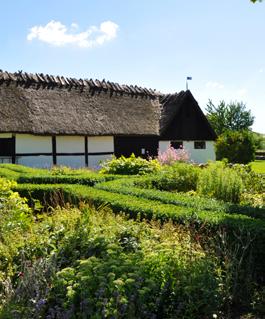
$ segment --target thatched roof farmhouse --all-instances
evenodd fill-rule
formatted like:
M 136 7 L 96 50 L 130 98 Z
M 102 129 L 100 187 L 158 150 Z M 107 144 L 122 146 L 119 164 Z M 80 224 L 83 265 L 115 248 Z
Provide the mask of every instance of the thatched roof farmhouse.
M 166 95 L 156 91 L 136 86 L 120 85 L 116 83 L 106 81 L 77 79 L 40 74 L 19 73 L 12 73 L 0 71 L 0 162 L 9 162 L 20 163 L 33 166 L 68 165 L 77 167 L 86 165 L 91 166 L 97 165 L 99 160 L 107 158 L 112 154 L 121 155 L 129 155 L 133 152 L 137 155 L 156 155 L 159 148 L 165 148 L 172 142 L 176 141 L 191 148 L 196 141 L 201 143 L 201 148 L 196 150 L 203 154 L 201 161 L 211 159 L 213 150 L 211 145 L 216 136 L 190 91 Z

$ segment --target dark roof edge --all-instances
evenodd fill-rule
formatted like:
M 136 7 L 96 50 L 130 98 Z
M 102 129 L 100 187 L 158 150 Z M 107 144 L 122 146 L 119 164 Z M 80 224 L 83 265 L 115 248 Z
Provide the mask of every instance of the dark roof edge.
M 187 92 L 187 97 L 190 97 L 194 102 L 197 107 L 197 108 L 201 115 L 203 120 L 205 123 L 205 124 L 209 129 L 212 134 L 214 139 L 216 140 L 217 139 L 217 135 L 213 128 L 212 127 L 206 116 L 203 112 L 199 106 L 198 102 L 197 101 L 194 97 L 190 90 L 185 91 Z
M 19 85 L 27 87 L 33 86 L 50 88 L 55 87 L 72 89 L 70 88 L 78 88 L 82 89 L 87 88 L 92 94 L 96 91 L 100 93 L 101 92 L 108 92 L 112 95 L 113 93 L 126 94 L 134 96 L 143 96 L 152 98 L 156 98 L 164 95 L 152 89 L 143 88 L 136 85 L 121 85 L 117 83 L 112 82 L 103 80 L 102 81 L 98 80 L 78 79 L 60 76 L 54 76 L 46 74 L 40 73 L 28 73 L 20 71 L 18 72 L 12 73 L 5 71 L 0 70 L 0 85 L 4 83 L 9 83 L 13 82 Z

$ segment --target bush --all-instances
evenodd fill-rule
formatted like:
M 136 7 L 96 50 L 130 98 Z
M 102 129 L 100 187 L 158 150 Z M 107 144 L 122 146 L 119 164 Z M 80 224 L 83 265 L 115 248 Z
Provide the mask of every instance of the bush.
M 220 135 L 217 140 L 215 145 L 216 149 L 216 156 L 217 160 L 221 160 L 225 158 L 231 163 L 240 163 L 247 164 L 255 159 L 255 141 L 253 137 L 252 132 L 246 131 L 227 131 Z
M 131 175 L 137 175 L 137 174 L 141 175 L 149 173 L 153 173 L 158 171 L 160 167 L 159 162 L 156 160 L 147 160 L 140 157 L 136 157 L 133 153 L 131 156 L 127 158 L 123 156 L 122 156 L 118 158 L 114 157 L 110 160 L 108 160 L 102 163 L 100 172 L 106 174 L 110 174 Z
M 199 196 L 196 192 L 192 191 L 187 193 L 162 191 L 150 188 L 148 189 L 142 187 L 142 185 L 150 184 L 150 178 L 145 176 L 123 180 L 123 179 L 102 183 L 95 185 L 95 188 L 108 191 L 114 193 L 116 193 L 135 196 L 141 198 L 158 201 L 165 204 L 172 204 L 178 206 L 188 207 L 196 209 L 203 210 L 222 212 L 233 214 L 240 214 L 255 218 L 257 218 L 265 220 L 265 208 L 262 204 L 262 200 L 265 201 L 265 196 L 261 194 L 254 196 L 251 194 L 242 194 L 240 202 L 247 206 L 239 205 L 216 200 L 217 199 Z
M 195 166 L 191 164 L 180 162 L 175 162 L 172 166 L 165 165 L 158 173 L 143 180 L 136 181 L 136 185 L 140 187 L 149 188 L 155 188 L 161 190 L 184 192 L 196 190 L 198 175 L 199 171 L 200 171 L 199 167 Z
M 220 163 L 212 163 L 205 169 L 201 170 L 199 177 L 197 190 L 199 194 L 206 196 L 213 197 L 217 199 L 222 200 L 226 202 L 238 203 L 240 200 L 240 196 L 243 190 L 243 183 L 241 177 L 233 170 L 227 167 L 226 168 L 224 163 L 218 162 Z
M 114 216 L 101 210 L 100 212 L 84 212 L 77 228 L 59 249 L 58 255 L 64 257 L 67 261 L 56 275 L 49 294 L 45 311 L 47 315 L 55 314 L 77 318 L 89 317 L 116 318 L 194 318 L 214 312 L 219 305 L 219 286 L 223 281 L 214 269 L 215 263 L 214 259 L 206 255 L 199 245 L 193 242 L 189 232 L 180 227 L 174 227 L 171 223 L 167 223 L 162 226 L 154 222 L 150 225 L 129 220 L 121 216 Z

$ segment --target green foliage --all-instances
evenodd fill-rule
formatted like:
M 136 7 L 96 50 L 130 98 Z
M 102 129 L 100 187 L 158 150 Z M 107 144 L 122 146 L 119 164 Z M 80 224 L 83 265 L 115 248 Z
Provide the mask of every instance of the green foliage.
M 239 199 L 246 204 L 260 207 L 260 196 L 264 190 L 261 176 L 252 172 L 249 166 L 235 165 L 231 166 L 221 163 L 203 168 L 182 164 L 151 175 L 121 178 L 117 175 L 99 175 L 91 172 L 60 169 L 54 172 L 11 166 L 3 169 L 19 175 L 18 181 L 28 181 L 32 184 L 16 184 L 12 182 L 2 189 L 5 198 L 13 194 L 10 187 L 27 197 L 34 210 L 34 215 L 30 215 L 30 209 L 23 214 L 12 212 L 14 205 L 0 222 L 0 251 L 0 318 L 11 318 L 73 317 L 80 318 L 88 316 L 93 317 L 145 318 L 155 317 L 174 318 L 197 318 L 202 315 L 207 318 L 216 313 L 221 317 L 230 317 L 232 304 L 250 307 L 254 284 L 264 276 L 265 215 L 264 208 L 246 207 L 199 196 L 194 189 L 188 193 L 169 192 L 155 189 L 154 179 L 163 177 L 167 186 L 166 176 L 171 177 L 175 189 L 188 189 L 201 183 L 202 174 L 207 171 L 209 180 L 214 180 L 214 175 L 219 176 L 217 184 L 223 196 L 234 199 L 239 181 L 243 179 L 243 191 Z M 55 210 L 51 207 L 73 205 L 84 206 L 84 202 L 100 207 L 107 205 L 116 213 L 124 212 L 137 220 L 133 221 L 119 215 L 115 217 L 105 208 L 95 212 L 82 207 L 82 212 L 76 209 L 63 209 Z M 255 308 L 262 312 L 262 291 L 258 286 L 253 301 Z M 178 226 L 166 222 L 171 220 L 184 226 Z M 47 209 L 48 213 L 39 213 L 41 208 Z M 48 182 L 61 184 L 34 184 Z M 253 196 L 253 202 L 248 196 L 251 192 Z M 146 224 L 144 218 L 150 220 Z M 61 182 L 73 183 L 66 185 Z
M 123 156 L 116 158 L 115 157 L 102 163 L 100 172 L 104 174 L 110 174 L 131 175 L 135 175 L 139 174 L 140 175 L 157 172 L 160 168 L 160 163 L 156 160 L 147 160 L 140 157 L 136 157 L 133 153 L 131 156 L 127 158 Z
M 142 318 L 160 317 L 165 318 L 196 318 L 201 315 L 210 316 L 217 310 L 221 308 L 220 302 L 222 294 L 220 287 L 223 281 L 216 258 L 210 254 L 206 254 L 201 245 L 193 240 L 191 233 L 188 229 L 168 223 L 162 226 L 154 220 L 150 223 L 129 220 L 122 216 L 115 216 L 105 209 L 97 212 L 84 208 L 81 215 L 73 212 L 78 217 L 72 220 L 65 216 L 71 227 L 65 228 L 60 239 L 56 245 L 57 250 L 52 260 L 49 253 L 45 258 L 38 259 L 29 266 L 25 266 L 23 270 L 23 276 L 18 277 L 16 286 L 6 303 L 4 310 L 7 318 L 12 314 L 20 318 L 68 317 L 81 318 L 87 317 Z M 56 225 L 62 224 L 62 218 L 60 210 L 53 218 L 53 222 L 50 218 L 41 222 L 38 231 L 42 231 L 49 226 L 49 237 L 44 236 L 46 241 L 54 237 L 57 231 Z
M 238 205 L 216 200 L 216 199 L 199 196 L 196 192 L 191 192 L 185 193 L 161 191 L 156 189 L 146 189 L 141 186 L 149 183 L 149 177 L 139 177 L 134 179 L 118 180 L 98 184 L 94 187 L 98 189 L 105 190 L 109 192 L 135 196 L 141 198 L 158 201 L 165 204 L 172 204 L 177 206 L 188 207 L 198 210 L 203 210 L 214 211 L 232 214 L 240 214 L 265 220 L 265 208 L 261 204 L 260 198 L 262 198 L 263 194 L 259 194 L 253 197 L 253 194 L 247 194 L 250 196 L 246 196 L 247 193 L 243 193 L 240 198 L 240 200 L 244 205 Z M 253 203 L 253 207 L 245 205 L 251 205 L 250 199 L 256 198 L 255 203 Z M 248 197 L 248 201 L 244 200 Z
M 228 202 L 238 203 L 240 200 L 240 196 L 243 190 L 243 184 L 242 180 L 238 174 L 234 171 L 226 167 L 223 163 L 219 162 L 220 163 L 210 163 L 207 169 L 201 171 L 198 183 L 198 193 L 202 195 L 211 197 Z
M 253 138 L 252 133 L 247 131 L 227 131 L 218 137 L 215 147 L 216 147 L 216 156 L 217 160 L 221 160 L 225 158 L 231 163 L 241 163 L 246 164 L 254 160 L 255 156 L 255 144 Z
M 192 164 L 178 162 L 170 166 L 164 166 L 154 177 L 149 180 L 151 182 L 152 188 L 163 190 L 168 190 L 172 191 L 185 192 L 193 190 L 197 190 L 196 189 L 199 171 L 200 169 L 196 166 L 190 165 Z
M 252 126 L 254 122 L 254 118 L 251 114 L 251 110 L 246 110 L 246 105 L 242 102 L 231 102 L 227 104 L 222 100 L 216 107 L 210 99 L 207 105 L 206 110 L 207 114 L 206 115 L 211 125 L 217 134 L 218 135 L 222 134 L 228 130 L 236 131 L 243 130 L 248 130 Z
M 255 146 L 257 150 L 265 150 L 265 136 L 262 134 L 254 132 L 252 132 L 254 141 L 255 142 Z
M 251 194 L 258 193 L 264 193 L 265 191 L 265 175 L 257 173 L 256 172 L 252 170 L 252 165 L 248 164 L 248 165 L 239 164 L 235 164 L 233 165 L 229 165 L 229 167 L 237 173 L 241 178 L 243 182 L 244 186 L 244 192 L 247 192 Z
M 11 190 L 11 187 L 15 187 L 16 183 L 0 178 L 0 298 L 1 296 L 1 280 L 3 280 L 5 273 L 12 273 L 12 259 L 17 252 L 18 248 L 14 242 L 17 238 L 22 239 L 24 231 L 29 230 L 32 219 L 30 213 L 31 211 L 26 202 L 26 199 L 21 198 L 18 193 Z

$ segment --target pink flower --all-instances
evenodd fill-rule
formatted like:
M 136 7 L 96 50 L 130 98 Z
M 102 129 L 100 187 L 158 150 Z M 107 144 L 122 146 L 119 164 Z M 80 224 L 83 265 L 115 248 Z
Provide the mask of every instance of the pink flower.
M 179 149 L 176 149 L 171 146 L 164 152 L 158 152 L 158 161 L 159 161 L 161 165 L 171 165 L 175 163 L 177 161 L 183 161 L 185 162 L 189 160 L 189 155 L 187 151 L 183 148 Z

